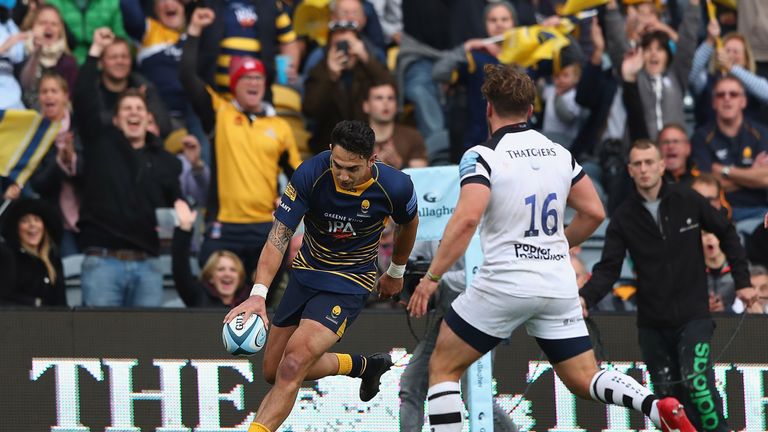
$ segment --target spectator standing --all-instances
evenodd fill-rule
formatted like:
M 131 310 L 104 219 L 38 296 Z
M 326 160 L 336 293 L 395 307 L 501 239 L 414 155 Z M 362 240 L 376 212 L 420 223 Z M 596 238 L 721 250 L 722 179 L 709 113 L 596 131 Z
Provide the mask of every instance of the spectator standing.
M 326 150 L 330 142 L 330 133 L 336 123 L 342 120 L 355 120 L 366 121 L 367 117 L 363 109 L 363 101 L 368 97 L 368 89 L 373 83 L 386 81 L 391 76 L 386 67 L 372 56 L 359 36 L 356 24 L 349 22 L 332 22 L 330 30 L 325 58 L 311 70 L 305 85 L 305 95 L 303 107 L 304 114 L 314 121 L 314 132 L 311 143 L 311 148 L 314 154 Z
M 748 303 L 753 301 L 754 291 L 749 285 L 746 256 L 735 229 L 726 218 L 697 193 L 686 186 L 665 183 L 662 179 L 665 168 L 658 146 L 648 140 L 637 140 L 630 150 L 628 169 L 635 183 L 635 191 L 617 209 L 606 231 L 606 238 L 600 262 L 593 267 L 592 277 L 580 291 L 583 307 L 593 306 L 609 292 L 620 275 L 622 264 L 628 250 L 637 274 L 638 336 L 643 359 L 647 365 L 657 394 L 678 396 L 696 430 L 729 431 L 722 412 L 722 406 L 715 385 L 710 352 L 700 347 L 708 347 L 714 330 L 709 310 L 702 246 L 701 231 L 705 230 L 716 235 L 731 265 L 738 296 Z M 700 411 L 691 400 L 695 391 L 701 391 L 700 386 L 694 387 L 692 378 L 704 370 L 705 382 L 714 408 Z
M 196 212 L 191 210 L 188 204 L 181 200 L 177 200 L 174 206 L 180 225 L 174 230 L 172 248 L 172 268 L 175 287 L 186 307 L 197 307 L 234 306 L 242 300 L 246 292 L 244 283 L 246 279 L 244 267 L 237 255 L 232 252 L 224 250 L 214 252 L 202 267 L 199 280 L 192 275 L 190 264 L 190 249 L 192 238 L 192 228 L 197 216 Z
M 116 103 L 122 93 L 130 88 L 139 89 L 145 96 L 149 111 L 152 115 L 162 137 L 166 136 L 171 132 L 172 128 L 169 114 L 155 86 L 139 73 L 132 71 L 133 60 L 129 43 L 126 39 L 115 38 L 113 42 L 103 50 L 100 60 L 101 71 L 97 79 L 99 84 L 96 88 L 96 92 L 91 96 L 100 98 L 105 110 L 100 114 L 103 124 L 111 124 Z
M 230 90 L 234 97 L 231 101 L 224 99 L 196 73 L 200 36 L 204 29 L 215 21 L 215 14 L 211 9 L 199 8 L 194 11 L 188 29 L 188 36 L 182 55 L 180 77 L 183 86 L 207 134 L 215 132 L 213 146 L 212 182 L 209 191 L 207 205 L 207 229 L 199 256 L 202 265 L 214 251 L 225 249 L 235 252 L 242 260 L 247 274 L 251 274 L 255 268 L 270 229 L 278 195 L 278 177 L 282 171 L 289 177 L 301 162 L 290 127 L 285 121 L 275 116 L 274 108 L 263 100 L 267 78 L 265 66 L 259 59 L 236 57 L 230 64 Z
M 101 116 L 106 109 L 100 98 L 94 96 L 99 86 L 98 60 L 109 46 L 114 45 L 115 36 L 108 28 L 99 28 L 94 35 L 94 42 L 80 71 L 74 97 L 74 105 L 87 163 L 84 172 L 84 190 L 79 224 L 81 245 L 85 254 L 81 276 L 84 306 L 159 306 L 162 301 L 162 271 L 158 257 L 159 243 L 155 210 L 162 207 L 170 207 L 180 195 L 178 178 L 181 170 L 179 161 L 164 150 L 157 137 L 147 133 L 148 111 L 144 96 L 138 90 L 128 89 L 118 98 L 112 124 L 103 124 Z
M 3 217 L 0 241 L 0 267 L 3 271 L 0 280 L 0 304 L 8 305 L 41 306 L 67 306 L 65 291 L 63 269 L 57 245 L 61 234 L 61 222 L 56 215 L 55 210 L 42 201 L 23 198 L 11 204 Z
M 368 115 L 369 125 L 374 131 L 376 138 L 374 146 L 374 152 L 379 160 L 398 169 L 423 167 L 427 166 L 427 157 L 423 139 L 417 130 L 409 126 L 395 122 L 397 114 L 397 96 L 394 82 L 373 83 L 368 92 L 368 96 L 363 103 L 363 111 Z
M 466 107 L 463 120 L 462 147 L 458 153 L 462 154 L 466 149 L 483 142 L 488 138 L 487 120 L 485 114 L 486 102 L 480 89 L 485 77 L 483 69 L 486 64 L 499 64 L 497 57 L 501 49 L 501 43 L 490 43 L 485 39 L 474 38 L 460 44 L 436 62 L 433 68 L 433 75 L 436 80 L 446 83 L 451 82 L 456 78 L 454 72 L 458 72 L 456 83 L 464 87 L 466 91 Z M 497 37 L 514 28 L 516 20 L 516 10 L 507 2 L 503 1 L 496 3 L 491 3 L 484 9 L 484 19 L 486 34 L 490 37 Z
M 747 94 L 747 107 L 745 111 L 746 115 L 753 119 L 759 119 L 761 106 L 768 103 L 768 79 L 756 74 L 756 63 L 749 43 L 744 35 L 737 33 L 729 33 L 722 40 L 722 48 L 716 50 L 715 45 L 720 36 L 720 27 L 717 21 L 710 21 L 707 28 L 707 38 L 696 51 L 690 75 L 690 86 L 693 94 L 696 98 L 696 126 L 701 126 L 713 120 L 714 116 L 711 97 L 713 87 L 718 78 L 724 74 L 730 74 L 738 78 L 744 86 Z
M 200 124 L 187 100 L 186 96 L 179 80 L 179 69 L 184 40 L 182 35 L 186 28 L 184 4 L 181 0 L 153 0 L 154 17 L 146 17 L 140 3 L 134 0 L 121 0 L 120 4 L 126 29 L 132 39 L 138 43 L 136 61 L 140 74 L 153 83 L 159 97 L 168 112 L 171 122 L 170 129 L 175 130 L 184 127 L 197 137 L 203 148 L 203 160 L 210 162 L 210 146 Z M 161 118 L 156 118 L 160 122 L 165 121 Z M 169 126 L 162 124 L 162 129 Z
M 723 186 L 728 201 L 733 209 L 733 220 L 738 221 L 751 218 L 762 218 L 768 208 L 768 197 L 765 189 L 768 185 L 768 129 L 762 124 L 745 117 L 744 112 L 747 102 L 743 83 L 733 76 L 726 76 L 716 83 L 713 90 L 713 105 L 716 115 L 715 120 L 696 131 L 692 138 L 694 162 L 701 171 L 713 173 Z
M 105 27 L 110 28 L 115 35 L 120 38 L 128 37 L 124 28 L 122 16 L 119 5 L 119 0 L 46 0 L 46 4 L 50 4 L 58 9 L 66 26 L 72 34 L 73 39 L 72 50 L 79 64 L 83 64 L 86 60 L 89 49 L 93 41 L 92 36 L 98 28 Z
M 625 80 L 637 81 L 640 98 L 645 114 L 645 122 L 649 137 L 653 141 L 657 140 L 658 134 L 665 124 L 670 123 L 684 124 L 683 97 L 686 90 L 694 52 L 696 48 L 696 36 L 701 22 L 701 13 L 698 0 L 691 0 L 685 13 L 673 54 L 671 35 L 662 29 L 643 34 L 640 42 L 641 49 L 629 54 L 642 57 L 642 62 L 633 62 L 634 69 L 621 71 Z
M 206 30 L 200 39 L 201 49 L 201 62 L 197 65 L 200 75 L 227 99 L 231 99 L 229 76 L 230 60 L 235 57 L 251 57 L 261 60 L 268 72 L 266 76 L 275 76 L 275 54 L 287 55 L 292 59 L 287 70 L 289 81 L 294 82 L 296 78 L 300 56 L 300 51 L 290 17 L 285 11 L 281 1 L 235 0 L 212 0 L 206 3 L 214 12 L 216 19 Z
M 64 24 L 58 10 L 53 6 L 45 4 L 35 8 L 33 12 L 31 34 L 25 41 L 24 45 L 27 57 L 20 74 L 20 82 L 22 86 L 24 103 L 28 108 L 40 109 L 38 102 L 38 86 L 42 75 L 45 71 L 52 70 L 64 78 L 68 88 L 74 88 L 78 65 L 67 44 Z
M 63 234 L 61 238 L 60 250 L 62 258 L 79 252 L 77 240 L 79 233 L 77 226 L 79 217 L 82 188 L 82 177 L 84 166 L 83 149 L 70 108 L 70 93 L 67 82 L 62 76 L 47 70 L 40 79 L 38 89 L 38 96 L 41 115 L 51 121 L 60 122 L 60 129 L 52 147 L 43 159 L 30 179 L 28 185 L 44 199 L 61 212 L 63 225 Z
M 443 96 L 433 76 L 435 62 L 443 57 L 446 51 L 451 50 L 469 40 L 483 37 L 485 33 L 483 21 L 484 2 L 444 2 L 440 0 L 403 0 L 402 10 L 403 16 L 403 34 L 401 38 L 397 70 L 398 87 L 402 92 L 403 99 L 412 103 L 417 127 L 424 138 L 428 153 L 430 164 L 446 164 L 450 162 L 450 141 L 444 111 Z

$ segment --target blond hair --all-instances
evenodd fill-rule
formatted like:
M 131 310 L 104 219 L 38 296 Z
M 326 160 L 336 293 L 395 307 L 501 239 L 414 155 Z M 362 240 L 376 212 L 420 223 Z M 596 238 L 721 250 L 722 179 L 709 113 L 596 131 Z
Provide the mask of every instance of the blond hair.
M 731 32 L 722 37 L 722 46 L 726 46 L 726 43 L 732 40 L 739 40 L 744 47 L 746 65 L 743 67 L 753 74 L 757 71 L 756 63 L 751 46 L 746 38 L 742 33 L 736 32 Z M 719 66 L 716 55 L 713 55 L 710 61 L 709 72 L 713 74 L 718 72 Z
M 207 283 L 212 279 L 220 258 L 225 257 L 231 259 L 234 263 L 239 279 L 237 286 L 239 291 L 240 286 L 245 282 L 245 273 L 243 264 L 239 257 L 233 252 L 226 250 L 218 250 L 213 252 L 206 262 L 201 271 L 201 280 Z
M 35 249 L 27 247 L 23 242 L 20 242 L 21 247 L 29 254 L 36 257 L 42 261 L 46 268 L 51 285 L 55 284 L 57 277 L 57 272 L 50 258 L 50 254 L 52 247 L 50 237 L 43 221 L 43 236 L 39 246 Z M 30 213 L 40 218 L 42 221 L 42 217 L 36 214 Z M 21 224 L 21 218 L 18 223 Z

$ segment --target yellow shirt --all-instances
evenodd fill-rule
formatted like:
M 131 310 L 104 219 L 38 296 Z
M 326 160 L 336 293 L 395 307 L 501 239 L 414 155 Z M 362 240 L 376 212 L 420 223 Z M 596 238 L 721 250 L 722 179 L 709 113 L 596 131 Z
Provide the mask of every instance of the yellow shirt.
M 215 198 L 218 202 L 218 212 L 215 219 L 227 223 L 258 223 L 271 222 L 278 194 L 278 177 L 284 166 L 291 171 L 296 169 L 301 161 L 292 132 L 287 122 L 277 117 L 259 117 L 252 121 L 231 102 L 226 100 L 208 86 L 207 91 L 211 95 L 215 117 L 215 185 L 217 189 Z

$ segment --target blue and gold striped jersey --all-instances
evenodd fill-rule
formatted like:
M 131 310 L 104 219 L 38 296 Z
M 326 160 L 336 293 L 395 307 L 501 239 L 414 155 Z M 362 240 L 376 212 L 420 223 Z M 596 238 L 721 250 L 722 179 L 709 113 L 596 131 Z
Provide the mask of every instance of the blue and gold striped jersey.
M 292 276 L 300 283 L 318 290 L 355 294 L 371 292 L 376 280 L 376 261 L 381 233 L 390 215 L 396 224 L 408 224 L 417 214 L 417 197 L 409 176 L 379 161 L 372 166 L 372 179 L 350 191 L 338 186 L 330 168 L 331 152 L 326 151 L 302 163 L 292 177 L 282 197 L 274 218 L 294 230 L 304 217 L 305 233 L 301 248 L 294 260 Z
M 259 26 L 275 26 L 276 44 L 283 44 L 295 41 L 297 37 L 292 25 L 291 18 L 285 11 L 281 2 L 276 1 L 277 15 L 273 23 L 260 22 L 256 12 L 257 8 L 251 1 L 229 0 L 227 4 L 225 16 L 224 36 L 220 44 L 221 50 L 217 63 L 215 82 L 218 91 L 228 99 L 231 98 L 229 86 L 229 65 L 232 56 L 249 56 L 261 59 L 261 41 L 259 37 Z

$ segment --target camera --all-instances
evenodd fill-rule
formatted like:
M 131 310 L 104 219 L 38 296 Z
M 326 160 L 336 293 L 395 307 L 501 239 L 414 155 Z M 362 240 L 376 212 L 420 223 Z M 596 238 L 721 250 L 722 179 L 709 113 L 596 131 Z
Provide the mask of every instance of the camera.
M 350 50 L 349 42 L 346 40 L 340 40 L 335 43 L 335 46 L 336 50 L 341 51 L 346 55 L 349 55 L 349 48 Z
M 403 289 L 396 300 L 407 304 L 414 292 L 419 282 L 426 274 L 432 261 L 418 255 L 415 259 L 409 258 L 403 278 Z M 434 295 L 429 299 L 428 310 L 433 310 L 435 295 Z

